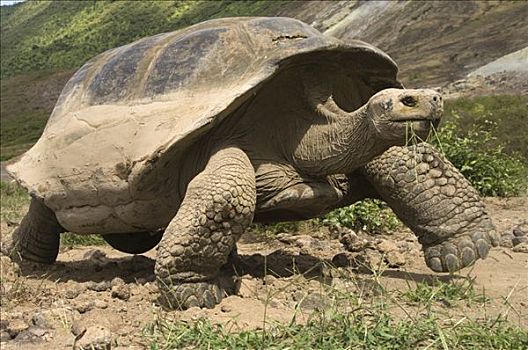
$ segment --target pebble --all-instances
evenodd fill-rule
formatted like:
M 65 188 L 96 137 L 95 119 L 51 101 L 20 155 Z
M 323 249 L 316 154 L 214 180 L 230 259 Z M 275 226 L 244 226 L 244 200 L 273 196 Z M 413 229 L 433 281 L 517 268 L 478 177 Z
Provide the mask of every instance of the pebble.
M 128 285 L 122 284 L 118 284 L 120 285 L 114 285 L 111 290 L 111 295 L 113 298 L 117 298 L 125 301 L 129 299 L 130 297 L 130 288 Z
M 112 336 L 111 332 L 107 329 L 101 326 L 92 326 L 87 328 L 85 332 L 74 344 L 74 350 L 110 350 L 112 343 Z
M 101 292 L 106 291 L 111 289 L 111 283 L 108 281 L 102 281 L 98 283 L 92 281 L 87 283 L 87 289 L 98 292 Z
M 83 288 L 79 285 L 74 285 L 73 287 L 69 288 L 65 291 L 64 296 L 67 299 L 74 299 L 78 297 L 81 293 L 83 290 Z
M 123 285 L 125 284 L 124 280 L 119 277 L 116 277 L 113 279 L 112 280 L 110 284 L 112 288 L 113 287 Z
M 18 342 L 31 342 L 44 341 L 45 339 L 44 337 L 49 334 L 49 331 L 45 329 L 35 326 L 30 326 L 29 328 L 19 333 L 14 339 Z
M 393 251 L 397 251 L 398 249 L 397 245 L 393 242 L 388 240 L 381 240 L 376 246 L 376 248 L 379 252 L 384 253 L 392 252 Z
M 11 340 L 11 338 L 10 334 L 6 331 L 2 330 L 1 332 L 0 330 L 0 342 L 5 342 Z
M 513 235 L 517 237 L 519 237 L 528 236 L 528 221 L 526 221 L 516 226 L 513 230 Z
M 512 243 L 514 247 L 520 245 L 520 244 L 528 242 L 528 236 L 517 236 L 512 239 Z
M 513 249 L 514 252 L 523 253 L 528 253 L 528 242 L 524 242 L 515 246 Z
M 97 308 L 102 309 L 106 309 L 108 307 L 108 303 L 105 302 L 105 301 L 98 299 L 97 298 L 94 302 L 94 306 Z
M 12 338 L 14 338 L 20 333 L 24 331 L 29 328 L 29 325 L 24 321 L 20 319 L 14 319 L 9 322 L 9 323 L 6 330 Z
M 50 311 L 46 310 L 47 311 L 38 311 L 32 315 L 32 324 L 36 326 L 42 328 L 48 328 L 52 329 L 54 328 L 53 323 L 51 319 Z
M 74 321 L 71 326 L 70 330 L 73 335 L 77 338 L 83 336 L 86 331 L 86 327 L 80 322 L 82 321 Z
M 92 301 L 88 301 L 84 300 L 76 303 L 74 307 L 78 312 L 82 314 L 87 312 L 93 309 L 94 307 L 94 302 Z
M 394 268 L 404 266 L 406 263 L 405 255 L 397 251 L 389 251 L 385 256 L 385 261 L 388 263 L 389 267 L 393 267 Z

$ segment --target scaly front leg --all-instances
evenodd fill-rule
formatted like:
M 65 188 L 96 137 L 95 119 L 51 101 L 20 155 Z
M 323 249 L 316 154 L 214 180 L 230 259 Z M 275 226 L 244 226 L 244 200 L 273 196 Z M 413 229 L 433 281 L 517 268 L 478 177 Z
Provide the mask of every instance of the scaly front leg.
M 476 191 L 457 169 L 431 146 L 423 143 L 415 146 L 401 147 L 393 147 L 364 167 L 364 173 L 383 199 L 388 203 L 400 219 L 419 237 L 419 241 L 423 246 L 427 265 L 433 270 L 439 272 L 452 272 L 471 265 L 479 258 L 485 258 L 491 246 L 498 246 L 498 237 L 494 227 Z
M 236 147 L 226 147 L 214 153 L 203 171 L 196 176 L 189 184 L 183 201 L 179 210 L 166 229 L 160 244 L 155 270 L 162 297 L 167 305 L 172 308 L 184 309 L 194 306 L 211 308 L 221 300 L 223 292 L 214 280 L 221 267 L 225 264 L 239 237 L 251 223 L 254 215 L 256 196 L 255 176 L 253 167 L 245 153 Z

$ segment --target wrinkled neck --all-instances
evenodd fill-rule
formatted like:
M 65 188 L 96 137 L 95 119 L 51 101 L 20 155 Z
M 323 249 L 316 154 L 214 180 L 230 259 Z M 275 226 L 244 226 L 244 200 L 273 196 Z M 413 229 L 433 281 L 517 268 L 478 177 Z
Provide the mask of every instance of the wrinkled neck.
M 294 161 L 297 167 L 307 174 L 319 177 L 335 174 L 346 174 L 362 166 L 376 156 L 382 153 L 387 147 L 381 139 L 377 137 L 377 133 L 367 112 L 367 104 L 350 113 L 341 110 L 330 98 L 325 105 L 319 105 L 316 111 L 319 118 L 327 121 L 322 123 L 314 122 L 307 131 L 300 143 L 294 155 Z

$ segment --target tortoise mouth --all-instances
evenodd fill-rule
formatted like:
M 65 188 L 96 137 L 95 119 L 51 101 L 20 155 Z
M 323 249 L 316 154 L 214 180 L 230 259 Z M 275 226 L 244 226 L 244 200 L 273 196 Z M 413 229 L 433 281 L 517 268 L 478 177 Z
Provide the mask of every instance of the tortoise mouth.
M 432 127 L 436 128 L 438 127 L 440 122 L 440 118 L 432 117 L 434 118 L 428 117 L 411 117 L 411 118 L 392 120 L 390 121 L 395 122 L 401 124 L 411 124 L 415 126 L 428 127 Z

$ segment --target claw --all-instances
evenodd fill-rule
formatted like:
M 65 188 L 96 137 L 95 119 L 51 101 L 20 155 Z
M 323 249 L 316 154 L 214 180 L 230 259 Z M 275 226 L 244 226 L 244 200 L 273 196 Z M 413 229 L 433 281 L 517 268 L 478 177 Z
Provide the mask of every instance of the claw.
M 169 308 L 184 310 L 193 307 L 201 307 L 212 308 L 221 301 L 223 292 L 219 286 L 213 283 L 203 282 L 198 282 L 194 283 L 182 283 L 168 287 L 160 288 L 161 295 L 160 302 Z
M 484 259 L 489 253 L 490 247 L 494 245 L 494 231 L 488 234 L 478 231 L 470 235 L 466 235 L 452 238 L 439 244 L 425 248 L 425 256 L 427 265 L 435 272 L 453 272 L 469 266 L 473 265 L 478 258 Z

